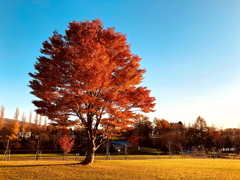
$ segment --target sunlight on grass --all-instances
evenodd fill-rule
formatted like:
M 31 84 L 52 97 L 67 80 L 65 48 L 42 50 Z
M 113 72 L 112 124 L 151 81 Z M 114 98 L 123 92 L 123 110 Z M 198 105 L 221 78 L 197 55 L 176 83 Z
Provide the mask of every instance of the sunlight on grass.
M 129 179 L 214 179 L 218 180 L 221 179 L 240 179 L 240 162 L 237 160 L 209 159 L 157 159 L 153 160 L 96 160 L 92 166 L 81 165 L 76 161 L 4 161 L 0 161 L 0 178 L 6 180 L 24 179 L 27 180 L 44 179 L 48 180 L 57 179 Z

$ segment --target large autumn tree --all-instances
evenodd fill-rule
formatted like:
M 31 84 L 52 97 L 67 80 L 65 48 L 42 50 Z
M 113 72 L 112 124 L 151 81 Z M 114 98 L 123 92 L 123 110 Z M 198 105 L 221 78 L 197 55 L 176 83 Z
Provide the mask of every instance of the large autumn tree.
M 88 164 L 92 164 L 94 160 L 94 153 L 97 148 L 106 141 L 107 138 L 125 129 L 134 122 L 133 120 L 139 111 L 147 113 L 153 111 L 155 98 L 150 96 L 150 91 L 145 87 L 138 86 L 141 82 L 143 78 L 144 69 L 140 69 L 140 57 L 131 53 L 130 46 L 127 42 L 126 35 L 115 31 L 115 28 L 104 29 L 100 18 L 92 21 L 78 22 L 74 21 L 70 23 L 66 31 L 64 36 L 55 31 L 48 41 L 43 42 L 43 47 L 41 50 L 42 56 L 38 57 L 35 66 L 36 72 L 28 74 L 33 78 L 29 85 L 32 89 L 32 94 L 38 97 L 38 100 L 34 100 L 33 104 L 37 107 L 36 112 L 42 115 L 54 120 L 59 123 L 68 122 L 75 116 L 78 118 L 87 135 L 88 146 L 85 160 L 81 163 Z

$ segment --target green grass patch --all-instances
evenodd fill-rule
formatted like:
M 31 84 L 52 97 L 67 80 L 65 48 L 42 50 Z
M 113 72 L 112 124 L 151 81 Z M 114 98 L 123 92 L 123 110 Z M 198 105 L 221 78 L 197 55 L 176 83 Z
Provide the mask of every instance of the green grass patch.
M 236 179 L 240 179 L 240 164 L 239 160 L 219 159 L 153 159 L 151 160 L 96 160 L 93 165 L 81 165 L 76 161 L 0 161 L 0 179 L 7 180 L 16 180 L 21 179 L 28 180 L 45 179 L 43 180 L 65 179 L 69 179 L 73 180 L 78 179 L 90 179 L 94 180 L 98 179 L 117 179 L 121 180 L 130 179 L 182 179 L 214 179 L 218 180 Z

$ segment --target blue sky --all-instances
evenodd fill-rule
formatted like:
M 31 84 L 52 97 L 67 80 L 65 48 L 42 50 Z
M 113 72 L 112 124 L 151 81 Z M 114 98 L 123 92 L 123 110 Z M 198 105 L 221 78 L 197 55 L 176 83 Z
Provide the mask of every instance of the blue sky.
M 40 54 L 39 50 L 42 46 L 42 42 L 48 39 L 55 29 L 62 33 L 67 29 L 68 23 L 74 20 L 82 21 L 100 18 L 105 27 L 116 27 L 116 31 L 127 34 L 128 41 L 131 46 L 132 53 L 137 54 L 142 58 L 141 67 L 146 69 L 145 78 L 141 85 L 146 86 L 152 91 L 151 95 L 156 97 L 156 113 L 148 114 L 151 119 L 154 117 L 163 118 L 171 122 L 178 122 L 193 123 L 200 114 L 209 124 L 220 128 L 235 127 L 240 127 L 240 50 L 240 1 L 236 0 L 166 0 L 100 0 L 90 0 L 86 1 L 74 0 L 69 1 L 49 0 L 0 0 L 0 18 L 1 22 L 0 35 L 0 105 L 5 106 L 5 118 L 13 118 L 17 106 L 21 113 L 28 113 L 35 108 L 31 102 L 35 97 L 29 94 L 31 90 L 28 86 L 30 78 L 27 72 L 33 72 L 36 59 Z

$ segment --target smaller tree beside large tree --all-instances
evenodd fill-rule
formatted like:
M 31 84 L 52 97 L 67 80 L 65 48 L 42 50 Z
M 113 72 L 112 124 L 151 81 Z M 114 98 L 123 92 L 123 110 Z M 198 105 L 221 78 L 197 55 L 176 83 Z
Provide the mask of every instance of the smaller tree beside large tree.
M 65 134 L 60 138 L 59 143 L 60 146 L 63 151 L 64 156 L 64 160 L 65 160 L 65 156 L 71 151 L 74 144 L 74 139 L 70 137 L 66 134 Z

